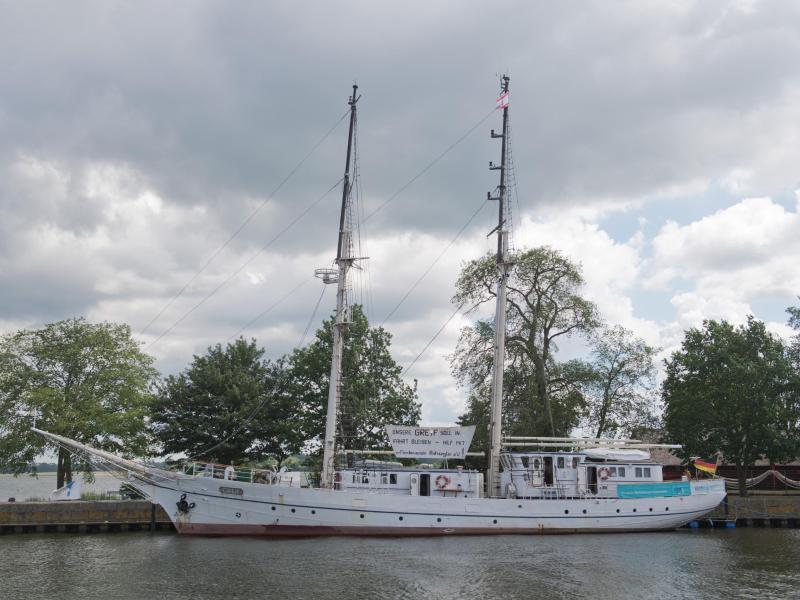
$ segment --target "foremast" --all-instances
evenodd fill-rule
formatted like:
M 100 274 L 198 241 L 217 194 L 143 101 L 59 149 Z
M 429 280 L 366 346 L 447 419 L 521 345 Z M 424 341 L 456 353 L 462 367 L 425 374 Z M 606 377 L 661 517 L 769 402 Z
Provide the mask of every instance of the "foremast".
M 487 495 L 494 497 L 501 497 L 500 480 L 500 455 L 502 447 L 503 380 L 504 370 L 506 324 L 506 303 L 508 268 L 508 229 L 506 223 L 507 192 L 506 188 L 508 133 L 509 76 L 503 75 L 501 81 L 501 93 L 498 99 L 498 108 L 502 108 L 503 112 L 501 135 L 491 131 L 491 138 L 501 138 L 501 162 L 499 166 L 490 162 L 489 169 L 500 171 L 500 181 L 494 197 L 491 192 L 487 193 L 487 200 L 498 201 L 497 250 L 496 257 L 498 277 L 496 288 L 495 339 L 494 348 L 490 418 L 491 441 L 487 474 Z
M 336 447 L 336 432 L 338 423 L 342 378 L 341 372 L 344 342 L 344 333 L 347 323 L 347 273 L 357 258 L 352 255 L 351 221 L 348 217 L 351 200 L 351 179 L 350 172 L 356 114 L 357 94 L 358 85 L 353 85 L 353 92 L 348 101 L 350 108 L 350 117 L 345 169 L 343 179 L 340 219 L 336 261 L 336 269 L 320 269 L 315 272 L 327 284 L 337 283 L 336 310 L 333 331 L 332 358 L 330 372 L 322 471 L 320 485 L 325 488 L 334 488 L 334 482 Z

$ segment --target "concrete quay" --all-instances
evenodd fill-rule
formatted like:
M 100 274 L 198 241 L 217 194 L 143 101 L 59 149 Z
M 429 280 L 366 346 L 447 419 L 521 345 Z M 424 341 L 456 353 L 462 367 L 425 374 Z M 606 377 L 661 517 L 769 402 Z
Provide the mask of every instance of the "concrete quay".
M 47 532 L 79 533 L 168 530 L 174 529 L 167 515 L 161 507 L 145 500 L 131 501 L 73 501 L 51 502 L 0 502 L 0 534 Z

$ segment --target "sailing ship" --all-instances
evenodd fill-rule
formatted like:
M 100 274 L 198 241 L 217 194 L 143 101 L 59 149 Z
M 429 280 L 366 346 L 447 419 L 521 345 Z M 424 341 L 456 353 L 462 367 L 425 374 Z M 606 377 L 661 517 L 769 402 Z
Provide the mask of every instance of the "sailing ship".
M 501 163 L 489 167 L 499 171 L 500 181 L 494 196 L 489 192 L 488 201 L 498 201 L 496 311 L 488 469 L 485 473 L 461 467 L 451 468 L 406 467 L 400 462 L 360 459 L 347 466 L 338 464 L 347 453 L 337 438 L 342 383 L 341 366 L 347 315 L 347 277 L 359 257 L 353 256 L 351 237 L 351 157 L 358 99 L 356 85 L 349 99 L 350 117 L 335 268 L 316 271 L 326 284 L 336 284 L 337 291 L 322 468 L 319 485 L 312 485 L 302 474 L 193 462 L 179 472 L 153 468 L 42 430 L 34 430 L 70 451 L 83 454 L 97 465 L 123 471 L 128 482 L 165 509 L 179 534 L 275 536 L 349 535 L 431 536 L 477 534 L 648 531 L 676 528 L 709 512 L 725 498 L 725 483 L 720 479 L 664 481 L 661 465 L 649 460 L 653 447 L 638 440 L 552 438 L 502 438 L 503 367 L 505 352 L 506 286 L 508 277 L 507 170 L 509 138 L 509 77 L 502 76 L 498 108 L 502 108 L 502 133 L 491 132 L 491 138 L 501 139 Z

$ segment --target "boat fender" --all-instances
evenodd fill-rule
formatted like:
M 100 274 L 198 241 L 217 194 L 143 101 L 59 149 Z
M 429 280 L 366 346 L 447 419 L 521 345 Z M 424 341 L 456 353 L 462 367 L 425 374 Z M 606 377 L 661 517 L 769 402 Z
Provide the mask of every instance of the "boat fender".
M 441 474 L 436 478 L 435 483 L 438 489 L 442 489 L 446 488 L 450 483 L 450 479 L 447 475 Z
M 598 470 L 598 477 L 603 481 L 605 481 L 609 478 L 610 474 L 610 470 L 606 467 L 602 467 L 602 468 Z
M 188 503 L 186 499 L 186 494 L 184 493 L 180 496 L 180 500 L 176 504 L 177 508 L 180 513 L 185 514 L 195 507 L 195 502 Z

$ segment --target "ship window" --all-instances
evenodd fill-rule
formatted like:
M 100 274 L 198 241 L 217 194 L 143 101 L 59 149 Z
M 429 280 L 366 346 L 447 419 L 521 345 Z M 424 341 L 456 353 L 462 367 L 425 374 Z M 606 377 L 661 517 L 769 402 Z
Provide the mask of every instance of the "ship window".
M 389 477 L 389 483 L 393 485 L 397 484 L 397 475 L 395 474 L 390 474 Z
M 388 477 L 386 473 L 382 473 L 381 476 L 381 484 L 385 484 L 384 485 L 388 483 Z
M 527 469 L 529 465 L 529 458 L 527 457 L 522 457 L 521 459 L 523 467 Z
M 651 477 L 651 469 L 649 468 L 644 468 L 644 477 L 649 478 Z
M 572 463 L 572 467 L 573 469 L 577 469 L 579 463 L 579 459 L 576 455 L 576 457 L 573 457 Z
M 642 476 L 642 468 L 640 467 L 636 467 L 635 470 L 635 477 L 637 478 L 641 478 Z
M 535 458 L 533 462 L 534 469 L 539 470 L 540 468 L 540 462 L 539 458 Z
M 615 467 L 610 467 L 610 476 L 612 477 L 616 477 L 617 475 L 617 468 Z
M 365 475 L 362 478 L 362 483 L 367 484 L 369 483 L 369 477 Z
M 557 465 L 559 469 L 563 469 L 565 466 L 565 462 L 564 457 L 558 457 L 557 464 Z
M 618 476 L 622 478 L 624 478 L 626 475 L 626 471 L 625 467 L 619 467 L 618 470 Z

